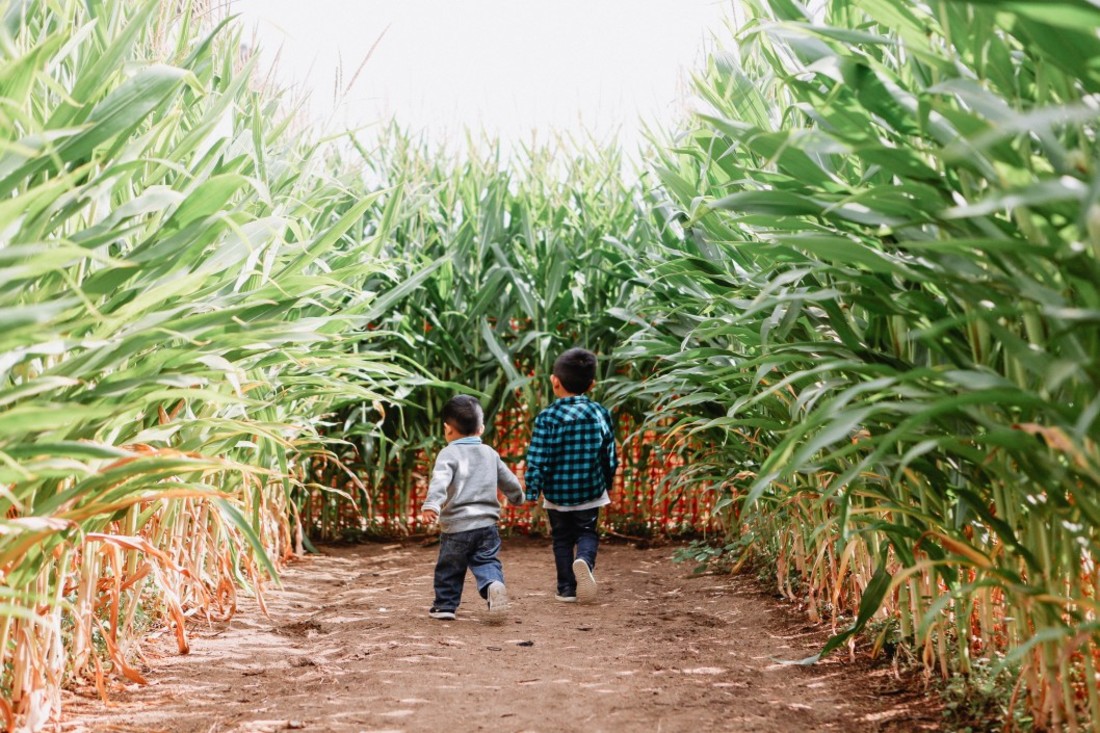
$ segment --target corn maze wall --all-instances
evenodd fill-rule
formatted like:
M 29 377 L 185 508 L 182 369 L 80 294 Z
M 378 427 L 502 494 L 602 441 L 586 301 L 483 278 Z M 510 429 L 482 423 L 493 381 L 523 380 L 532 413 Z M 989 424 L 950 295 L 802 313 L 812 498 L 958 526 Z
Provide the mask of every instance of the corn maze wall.
M 320 540 L 399 537 L 434 532 L 420 517 L 436 452 L 443 447 L 442 441 L 435 450 L 418 450 L 413 470 L 404 474 L 393 469 L 380 472 L 362 462 L 357 450 L 348 460 L 315 459 L 310 468 L 315 486 L 304 499 L 301 515 L 306 534 Z M 620 464 L 610 496 L 612 503 L 601 511 L 601 528 L 605 533 L 629 538 L 664 536 L 690 536 L 720 531 L 723 523 L 715 510 L 717 494 L 704 484 L 692 491 L 671 487 L 666 480 L 674 469 L 682 466 L 690 450 L 653 430 L 639 431 L 631 416 L 620 416 L 617 421 L 617 447 Z M 523 479 L 523 463 L 534 417 L 524 405 L 517 404 L 498 413 L 485 441 L 494 447 L 516 475 Z M 510 506 L 501 495 L 501 528 L 506 531 L 541 534 L 547 531 L 541 502 L 530 502 L 521 507 Z M 372 481 L 371 476 L 384 475 L 383 481 Z

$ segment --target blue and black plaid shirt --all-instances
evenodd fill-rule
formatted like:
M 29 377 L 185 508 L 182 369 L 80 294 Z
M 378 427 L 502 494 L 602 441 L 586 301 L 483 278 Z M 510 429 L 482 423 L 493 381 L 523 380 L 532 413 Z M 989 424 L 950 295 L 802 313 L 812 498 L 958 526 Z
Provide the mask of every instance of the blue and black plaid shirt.
M 578 505 L 598 498 L 612 486 L 612 479 L 618 464 L 610 412 L 600 404 L 582 395 L 558 399 L 537 415 L 526 459 L 525 481 L 528 501 L 536 501 L 540 492 L 552 503 L 564 506 Z

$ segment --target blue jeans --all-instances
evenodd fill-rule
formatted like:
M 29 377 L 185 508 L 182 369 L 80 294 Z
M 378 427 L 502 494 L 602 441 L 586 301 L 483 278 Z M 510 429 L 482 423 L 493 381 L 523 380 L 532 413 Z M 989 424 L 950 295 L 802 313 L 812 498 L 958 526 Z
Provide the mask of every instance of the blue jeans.
M 467 569 L 474 575 L 479 593 L 483 598 L 487 597 L 488 586 L 495 581 L 503 582 L 502 566 L 497 556 L 502 544 L 496 524 L 486 527 L 461 532 L 440 534 L 439 553 L 434 575 L 435 600 L 433 607 L 439 610 L 453 611 L 457 609 L 460 602 Z
M 585 559 L 590 568 L 595 569 L 598 546 L 597 524 L 599 511 L 599 507 L 591 509 L 572 511 L 547 510 L 551 527 L 552 543 L 557 575 L 557 594 L 564 596 L 576 596 L 576 579 L 571 566 L 576 558 Z

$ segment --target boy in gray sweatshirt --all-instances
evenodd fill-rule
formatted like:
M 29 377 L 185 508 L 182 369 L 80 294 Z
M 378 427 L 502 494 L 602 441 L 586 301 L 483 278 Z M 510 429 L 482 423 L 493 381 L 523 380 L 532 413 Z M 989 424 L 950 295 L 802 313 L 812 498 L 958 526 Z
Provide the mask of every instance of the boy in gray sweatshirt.
M 474 574 L 479 594 L 488 601 L 490 620 L 502 621 L 508 605 L 501 563 L 498 558 L 501 542 L 497 526 L 500 510 L 497 492 L 499 488 L 513 505 L 523 504 L 525 497 L 519 481 L 492 448 L 482 443 L 479 437 L 483 430 L 483 411 L 477 399 L 467 395 L 458 395 L 449 400 L 443 408 L 444 436 L 449 443 L 437 456 L 422 512 L 429 523 L 438 520 L 441 530 L 439 553 L 434 576 L 435 600 L 429 612 L 431 619 L 453 620 L 460 601 L 467 568 Z

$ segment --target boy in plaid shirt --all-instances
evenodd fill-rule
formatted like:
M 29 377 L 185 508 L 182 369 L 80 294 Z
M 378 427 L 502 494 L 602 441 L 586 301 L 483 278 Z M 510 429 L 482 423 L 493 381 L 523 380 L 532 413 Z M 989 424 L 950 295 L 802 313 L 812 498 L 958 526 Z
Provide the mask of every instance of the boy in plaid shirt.
M 594 384 L 597 360 L 593 352 L 575 347 L 560 355 L 554 363 L 551 381 L 556 400 L 537 415 L 526 459 L 525 481 L 528 500 L 535 501 L 541 492 L 550 523 L 557 576 L 557 600 L 567 602 L 595 600 L 597 587 L 593 573 L 598 547 L 597 525 L 599 508 L 610 503 L 608 493 L 618 464 L 611 417 L 606 408 L 584 395 Z

